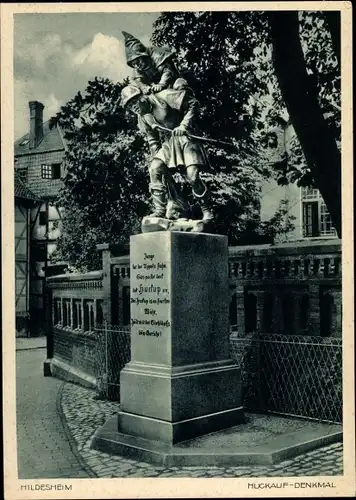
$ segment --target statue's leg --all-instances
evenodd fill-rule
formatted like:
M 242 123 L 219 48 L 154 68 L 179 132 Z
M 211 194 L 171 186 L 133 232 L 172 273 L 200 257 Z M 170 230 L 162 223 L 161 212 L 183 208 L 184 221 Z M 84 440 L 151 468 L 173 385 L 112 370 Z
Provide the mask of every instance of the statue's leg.
M 192 188 L 193 195 L 199 202 L 203 215 L 203 221 L 212 221 L 214 217 L 210 205 L 210 195 L 206 185 L 200 177 L 199 172 L 199 165 L 191 165 L 187 167 L 187 179 Z
M 164 183 L 164 177 L 167 170 L 167 166 L 161 161 L 157 159 L 154 159 L 151 164 L 149 168 L 150 178 L 150 189 L 154 210 L 149 216 L 156 217 L 164 217 L 166 212 L 167 202 L 167 189 Z
M 166 219 L 176 220 L 180 218 L 186 218 L 189 216 L 190 208 L 189 204 L 183 199 L 178 189 L 175 181 L 168 168 L 165 179 L 167 188 L 167 195 L 168 199 L 166 215 Z

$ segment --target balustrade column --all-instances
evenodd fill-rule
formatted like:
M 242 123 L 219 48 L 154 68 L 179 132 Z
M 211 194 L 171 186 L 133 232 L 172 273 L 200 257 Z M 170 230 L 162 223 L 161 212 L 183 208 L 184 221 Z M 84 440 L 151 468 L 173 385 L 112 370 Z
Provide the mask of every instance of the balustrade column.
M 313 285 L 309 285 L 309 326 L 308 331 L 309 335 L 316 336 L 320 336 L 320 294 L 319 285 L 315 284 L 311 284 Z
M 258 332 L 262 332 L 263 330 L 263 324 L 264 304 L 264 293 L 265 292 L 261 291 L 254 292 L 257 300 L 256 305 L 257 312 L 256 310 L 256 331 Z
M 78 311 L 78 323 L 80 330 L 84 331 L 84 308 L 83 299 L 80 299 L 80 301 Z
M 97 320 L 98 315 L 97 308 L 97 300 L 94 300 L 93 307 L 94 319 L 93 332 L 96 327 L 98 323 Z
M 236 287 L 236 291 L 237 317 L 236 322 L 237 326 L 237 330 L 239 334 L 241 334 L 245 333 L 245 314 L 244 293 L 244 286 L 242 285 L 237 285 Z
M 332 329 L 335 336 L 337 337 L 341 337 L 342 335 L 342 292 L 340 291 L 335 291 L 334 294 L 334 302 L 335 312 L 333 315 Z
M 74 325 L 74 307 L 76 306 L 74 300 L 76 300 L 72 298 L 69 302 L 69 311 L 70 325 L 70 329 L 73 329 Z
M 282 327 L 283 328 L 284 327 L 283 320 L 283 312 L 282 307 L 283 309 L 282 299 L 281 295 L 279 291 L 276 291 L 275 298 L 273 306 L 272 325 L 273 325 L 273 333 L 283 333 Z

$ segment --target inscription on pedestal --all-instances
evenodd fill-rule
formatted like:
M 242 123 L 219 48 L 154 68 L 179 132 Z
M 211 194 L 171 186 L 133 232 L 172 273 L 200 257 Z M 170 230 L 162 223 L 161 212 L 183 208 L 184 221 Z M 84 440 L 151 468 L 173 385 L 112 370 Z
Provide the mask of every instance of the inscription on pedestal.
M 172 320 L 171 311 L 172 306 L 171 287 L 171 260 L 170 243 L 166 241 L 164 233 L 149 233 L 132 237 L 130 246 L 131 288 L 131 360 L 143 363 L 149 363 L 165 365 L 171 362 L 171 351 L 170 347 L 171 341 Z
M 168 275 L 167 264 L 159 260 L 153 252 L 149 254 L 144 252 L 141 262 L 137 261 L 131 264 L 133 283 L 131 293 L 131 326 L 135 328 L 135 333 L 141 336 L 154 337 L 158 338 L 164 335 L 164 331 L 171 326 L 169 318 L 170 316 L 170 293 L 167 287 Z

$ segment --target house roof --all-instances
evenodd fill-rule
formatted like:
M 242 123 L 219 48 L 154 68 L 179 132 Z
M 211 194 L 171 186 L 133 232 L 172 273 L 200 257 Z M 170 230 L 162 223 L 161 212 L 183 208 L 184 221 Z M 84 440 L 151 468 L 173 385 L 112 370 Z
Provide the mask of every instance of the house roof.
M 38 179 L 38 180 L 31 182 L 30 187 L 33 193 L 38 197 L 43 200 L 47 199 L 48 200 L 53 200 L 57 198 L 63 183 L 62 179 L 50 179 L 46 180 L 42 179 Z
M 49 121 L 43 123 L 43 136 L 36 148 L 29 148 L 29 133 L 26 134 L 19 139 L 15 141 L 14 148 L 14 152 L 15 156 L 20 156 L 24 155 L 33 154 L 44 153 L 54 151 L 63 150 L 67 147 L 61 130 L 59 126 L 54 126 L 51 130 L 49 127 Z
M 37 201 L 41 201 L 41 199 L 28 188 L 20 178 L 15 169 L 14 176 L 14 190 L 15 198 L 26 199 L 26 200 Z

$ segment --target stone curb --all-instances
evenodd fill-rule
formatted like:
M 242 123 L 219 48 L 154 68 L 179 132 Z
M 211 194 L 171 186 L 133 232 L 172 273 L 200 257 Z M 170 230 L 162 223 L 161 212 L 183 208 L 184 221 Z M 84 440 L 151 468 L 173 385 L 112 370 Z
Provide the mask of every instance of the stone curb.
M 26 351 L 31 350 L 46 349 L 46 345 L 42 346 L 26 347 L 18 347 L 17 346 L 16 351 Z
M 67 382 L 63 382 L 60 387 L 57 394 L 56 401 L 56 408 L 59 415 L 60 420 L 62 424 L 65 435 L 68 442 L 71 450 L 79 464 L 86 473 L 92 478 L 98 478 L 98 476 L 91 468 L 84 459 L 78 450 L 76 443 L 67 424 L 65 416 L 62 409 L 62 396 L 64 388 Z

